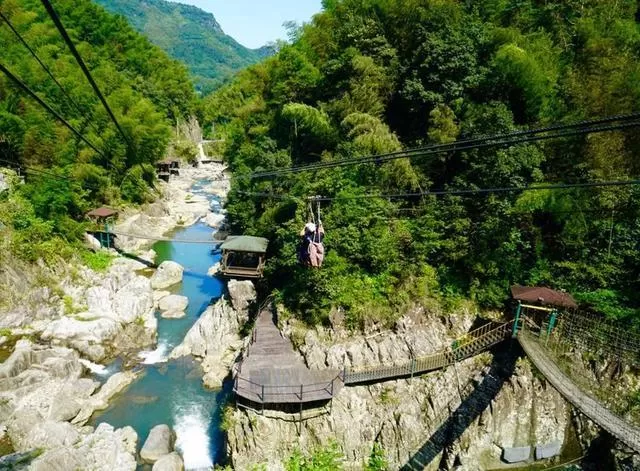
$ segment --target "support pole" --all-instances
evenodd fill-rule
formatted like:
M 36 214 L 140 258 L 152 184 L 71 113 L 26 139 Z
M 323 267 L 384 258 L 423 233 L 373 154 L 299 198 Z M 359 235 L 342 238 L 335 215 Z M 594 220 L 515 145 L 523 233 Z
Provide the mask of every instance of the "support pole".
M 520 301 L 518 301 L 518 305 L 517 305 L 514 323 L 513 328 L 512 338 L 517 338 L 518 334 L 519 324 L 522 308 L 522 305 Z
M 552 331 L 555 326 L 555 325 L 557 318 L 557 310 L 555 309 L 551 311 L 550 317 L 548 325 L 547 333 L 545 341 L 545 345 L 547 344 Z
M 261 387 L 262 393 L 261 391 L 262 409 L 262 414 L 264 417 L 265 399 L 265 393 L 264 391 L 265 387 L 263 383 Z
M 303 386 L 301 383 L 300 388 L 300 402 L 299 421 L 299 430 L 300 428 L 299 436 L 301 433 L 302 424 L 303 404 L 303 400 L 302 402 L 303 394 Z

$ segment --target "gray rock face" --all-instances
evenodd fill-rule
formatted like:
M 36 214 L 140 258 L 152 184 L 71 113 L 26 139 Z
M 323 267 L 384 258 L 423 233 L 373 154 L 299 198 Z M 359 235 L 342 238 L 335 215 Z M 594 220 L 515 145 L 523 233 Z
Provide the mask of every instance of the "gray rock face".
M 187 334 L 182 343 L 171 352 L 170 358 L 174 359 L 185 356 L 192 355 L 202 361 L 202 366 L 205 372 L 203 380 L 208 387 L 219 388 L 227 375 L 244 342 L 240 337 L 239 333 L 245 314 L 240 314 L 232 308 L 225 299 L 221 298 L 218 302 L 207 308 Z
M 0 367 L 0 423 L 6 424 L 6 432 L 16 450 L 22 453 L 36 448 L 42 450 L 42 454 L 32 463 L 29 469 L 40 471 L 76 469 L 107 470 L 135 470 L 136 433 L 130 428 L 115 430 L 107 424 L 101 424 L 96 431 L 75 427 L 67 421 L 80 413 L 90 416 L 98 399 L 111 396 L 121 382 L 118 378 L 109 380 L 97 394 L 92 396 L 99 383 L 87 378 L 82 378 L 84 368 L 80 362 L 78 353 L 66 348 L 37 346 L 28 341 L 18 341 L 14 353 Z
M 189 300 L 186 296 L 174 295 L 171 295 L 161 298 L 158 306 L 161 311 L 183 311 L 188 307 Z
M 256 291 L 252 282 L 247 280 L 241 281 L 231 279 L 228 283 L 228 289 L 232 304 L 236 311 L 246 316 L 245 322 L 248 318 L 248 308 L 256 299 Z
M 184 268 L 176 262 L 170 261 L 165 261 L 159 266 L 157 270 L 151 278 L 151 287 L 157 290 L 164 289 L 181 282 L 183 277 Z
M 147 439 L 144 444 L 140 453 L 141 458 L 147 463 L 154 463 L 162 457 L 171 453 L 173 445 L 173 437 L 170 429 L 165 423 L 152 428 Z
M 503 449 L 532 446 L 531 437 L 542 443 L 563 442 L 568 422 L 568 407 L 558 393 L 534 378 L 527 360 L 516 363 L 515 374 L 499 388 L 490 393 L 487 386 L 496 383 L 488 366 L 493 358 L 489 352 L 442 370 L 408 380 L 392 381 L 378 384 L 343 388 L 333 401 L 331 414 L 318 416 L 305 421 L 299 437 L 295 423 L 278 420 L 243 410 L 234 412 L 228 434 L 228 448 L 234 469 L 249 469 L 253 464 L 268 463 L 269 469 L 282 469 L 282 460 L 298 447 L 310 452 L 318 443 L 325 445 L 334 440 L 339 443 L 345 457 L 345 469 L 359 469 L 369 456 L 375 441 L 382 445 L 391 469 L 399 469 L 419 453 L 422 461 L 426 449 L 430 459 L 424 469 L 434 471 L 440 467 L 465 471 L 501 468 Z M 309 366 L 315 368 L 338 367 L 345 363 L 350 367 L 399 363 L 410 358 L 412 348 L 421 355 L 437 351 L 449 343 L 462 332 L 448 330 L 447 319 L 434 316 L 420 322 L 404 319 L 394 332 L 384 332 L 366 337 L 332 337 L 328 332 L 309 332 L 301 349 Z M 451 411 L 461 407 L 457 383 L 473 385 L 471 399 L 481 413 L 471 419 L 470 425 L 460 429 L 460 438 L 448 446 L 445 461 L 441 449 L 431 456 L 427 445 L 448 418 Z M 450 325 L 469 327 L 474 316 L 460 317 Z M 272 412 L 278 418 L 282 413 Z
M 85 469 L 99 471 L 135 471 L 136 467 L 135 457 L 137 438 L 136 432 L 130 427 L 115 430 L 108 424 L 103 423 L 99 425 L 95 432 L 86 435 L 79 441 L 72 446 L 66 446 L 45 452 L 32 463 L 30 470 L 37 471 L 66 470 Z
M 176 452 L 172 452 L 160 458 L 153 466 L 152 471 L 183 471 L 184 467 L 183 461 L 181 457 Z
M 65 291 L 72 300 L 75 307 L 83 312 L 75 314 L 66 310 L 63 317 L 48 322 L 43 326 L 41 337 L 55 344 L 68 346 L 74 348 L 93 361 L 100 361 L 110 354 L 118 354 L 129 349 L 144 348 L 154 342 L 157 329 L 157 321 L 154 314 L 154 298 L 149 279 L 134 273 L 141 266 L 136 262 L 124 259 L 116 259 L 106 275 L 98 275 L 86 269 L 81 275 L 85 283 L 80 285 L 64 285 Z M 133 336 L 131 330 L 136 330 Z

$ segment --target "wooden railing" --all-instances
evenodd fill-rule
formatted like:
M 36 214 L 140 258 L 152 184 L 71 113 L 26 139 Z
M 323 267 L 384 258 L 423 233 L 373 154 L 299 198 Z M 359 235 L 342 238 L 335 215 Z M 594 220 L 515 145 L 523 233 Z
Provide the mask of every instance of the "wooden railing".
M 342 373 L 339 374 L 330 381 L 306 384 L 292 385 L 274 385 L 258 383 L 241 376 L 240 371 L 235 372 L 233 391 L 243 397 L 259 404 L 279 404 L 284 403 L 291 404 L 330 400 L 341 388 L 344 383 Z
M 491 322 L 469 333 L 453 342 L 450 348 L 430 355 L 411 359 L 408 363 L 392 366 L 380 366 L 354 370 L 345 368 L 343 375 L 345 385 L 390 380 L 398 378 L 411 377 L 448 366 L 482 352 L 510 337 L 512 332 L 513 321 L 505 323 L 499 323 Z

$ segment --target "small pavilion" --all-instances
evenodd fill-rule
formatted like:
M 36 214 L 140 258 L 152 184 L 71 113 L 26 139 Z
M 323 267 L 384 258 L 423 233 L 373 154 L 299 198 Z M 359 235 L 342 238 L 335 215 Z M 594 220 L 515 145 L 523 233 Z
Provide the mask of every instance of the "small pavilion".
M 115 236 L 110 233 L 110 227 L 117 217 L 118 213 L 116 210 L 106 207 L 101 207 L 88 212 L 86 216 L 95 224 L 97 229 L 94 234 L 103 247 L 111 247 Z M 100 229 L 104 226 L 104 230 Z
M 265 238 L 249 236 L 229 236 L 221 245 L 222 257 L 221 272 L 223 276 L 229 277 L 252 278 L 262 278 L 266 261 L 266 253 L 269 241 Z
M 519 329 L 524 327 L 525 315 L 529 322 L 538 332 L 541 336 L 546 331 L 547 338 L 551 333 L 557 322 L 559 310 L 573 310 L 578 308 L 578 305 L 574 298 L 568 293 L 545 287 L 530 287 L 518 285 L 511 286 L 512 299 L 517 302 L 515 314 L 514 329 L 513 335 L 516 336 Z

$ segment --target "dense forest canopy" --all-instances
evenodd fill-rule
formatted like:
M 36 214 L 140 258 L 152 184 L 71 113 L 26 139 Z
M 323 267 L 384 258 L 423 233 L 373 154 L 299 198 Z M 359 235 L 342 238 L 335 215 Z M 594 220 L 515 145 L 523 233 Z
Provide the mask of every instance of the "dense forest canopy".
M 257 62 L 271 53 L 270 48 L 251 49 L 244 47 L 224 32 L 212 14 L 192 6 L 163 0 L 95 0 L 110 11 L 124 16 L 136 30 L 142 33 L 174 58 L 181 61 L 187 65 L 192 75 L 192 79 L 199 91 L 209 93 L 233 76 L 238 71 Z
M 293 40 L 274 57 L 241 73 L 235 81 L 206 99 L 205 114 L 226 139 L 226 156 L 236 176 L 227 209 L 235 231 L 265 236 L 271 240 L 268 283 L 290 307 L 304 314 L 309 322 L 324 321 L 331 308 L 342 308 L 353 327 L 371 320 L 390 320 L 397 311 L 414 300 L 435 296 L 448 303 L 467 296 L 486 307 L 501 307 L 512 283 L 544 285 L 568 290 L 600 312 L 620 318 L 638 318 L 640 188 L 617 187 L 459 196 L 433 196 L 395 200 L 351 197 L 368 193 L 388 194 L 436 189 L 466 189 L 638 178 L 638 133 L 635 129 L 494 148 L 485 148 L 376 165 L 350 166 L 262 179 L 242 177 L 254 171 L 371 155 L 421 145 L 452 142 L 458 139 L 633 112 L 640 110 L 640 33 L 636 0 L 570 0 L 541 2 L 529 0 L 324 0 L 322 13 L 291 34 Z M 306 198 L 314 194 L 339 198 L 322 204 L 321 215 L 326 231 L 327 257 L 321 271 L 299 267 L 295 257 L 298 232 L 308 216 Z M 275 194 L 272 198 L 250 193 Z
M 3 168 L 10 161 L 35 171 L 26 174 L 26 184 L 13 194 L 2 193 L 0 203 L 0 226 L 14 230 L 9 238 L 3 237 L 24 258 L 35 260 L 44 254 L 60 254 L 61 246 L 82 236 L 82 226 L 78 223 L 88 209 L 105 203 L 140 202 L 150 198 L 148 186 L 153 183 L 154 171 L 152 164 L 164 156 L 174 120 L 191 115 L 195 105 L 193 89 L 186 69 L 133 30 L 123 18 L 111 15 L 89 0 L 56 0 L 53 4 L 116 117 L 126 137 L 121 137 L 39 0 L 1 0 L 0 10 L 34 50 L 72 98 L 74 105 L 41 67 L 3 21 L 0 25 L 0 62 L 55 109 L 102 152 L 98 154 L 33 100 L 25 95 L 4 75 L 0 75 L 0 156 Z

